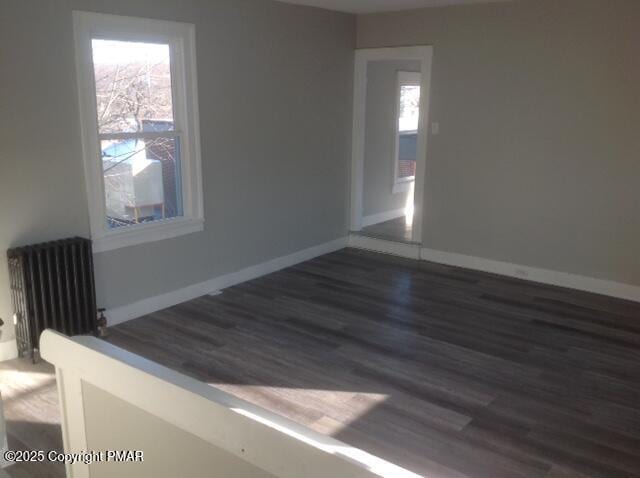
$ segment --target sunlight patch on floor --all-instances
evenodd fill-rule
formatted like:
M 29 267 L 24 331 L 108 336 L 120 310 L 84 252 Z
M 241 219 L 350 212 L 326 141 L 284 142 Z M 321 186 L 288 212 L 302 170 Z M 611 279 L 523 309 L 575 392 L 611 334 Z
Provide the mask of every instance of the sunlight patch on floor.
M 268 418 L 253 411 L 242 408 L 232 408 L 233 411 L 265 425 L 278 431 L 326 452 L 338 456 L 343 456 L 351 461 L 359 463 L 362 466 L 377 475 L 398 478 L 419 478 L 421 476 L 384 460 L 364 451 L 322 436 L 314 436 L 302 428 L 292 424 L 281 421 L 276 418 Z M 348 392 L 338 392 L 341 393 L 350 393 Z
M 2 394 L 3 401 L 13 400 L 18 399 L 28 394 L 32 394 L 47 387 L 55 385 L 55 376 L 51 374 L 46 373 L 16 370 L 0 370 L 0 391 Z
M 242 385 L 223 383 L 208 383 L 212 386 L 271 411 L 303 424 L 324 435 L 335 435 L 339 433 L 351 423 L 359 419 L 384 402 L 390 397 L 386 394 L 349 391 L 344 391 L 313 389 L 307 389 L 253 385 Z M 304 416 L 307 410 L 321 410 L 324 415 L 320 416 Z M 348 416 L 341 414 L 340 410 L 349 410 Z M 300 396 L 301 390 L 304 395 Z

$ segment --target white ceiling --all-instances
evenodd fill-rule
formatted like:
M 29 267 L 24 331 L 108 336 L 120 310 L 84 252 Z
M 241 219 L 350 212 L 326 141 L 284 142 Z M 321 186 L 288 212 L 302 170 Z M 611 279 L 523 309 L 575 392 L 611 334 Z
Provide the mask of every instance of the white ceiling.
M 388 11 L 394 11 L 428 7 L 433 7 L 451 5 L 482 3 L 489 3 L 499 1 L 509 1 L 507 0 L 279 0 L 284 2 L 318 7 L 326 9 L 352 13 L 368 13 Z

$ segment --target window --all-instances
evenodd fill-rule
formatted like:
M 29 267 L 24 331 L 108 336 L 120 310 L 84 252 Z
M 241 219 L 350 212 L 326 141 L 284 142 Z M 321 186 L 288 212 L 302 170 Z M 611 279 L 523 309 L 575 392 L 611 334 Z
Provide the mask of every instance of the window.
M 101 251 L 167 238 L 203 230 L 202 197 L 196 91 L 194 26 L 186 24 L 81 12 L 74 12 L 74 18 L 85 169 L 94 250 Z
M 420 106 L 420 89 L 421 77 L 420 73 L 399 71 L 398 76 L 397 103 L 396 142 L 394 163 L 395 175 L 394 193 L 409 190 L 409 183 L 415 180 Z

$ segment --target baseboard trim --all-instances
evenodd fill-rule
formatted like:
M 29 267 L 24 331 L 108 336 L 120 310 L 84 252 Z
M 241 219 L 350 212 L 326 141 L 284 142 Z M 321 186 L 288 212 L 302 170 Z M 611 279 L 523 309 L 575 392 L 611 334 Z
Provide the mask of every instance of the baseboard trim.
M 349 238 L 349 246 L 352 247 L 377 252 L 399 256 L 412 259 L 419 259 L 421 251 L 420 245 L 416 244 L 410 244 L 384 240 L 353 234 Z
M 556 286 L 593 293 L 640 303 L 640 286 L 599 279 L 568 273 L 498 261 L 472 256 L 435 250 L 427 248 L 422 248 L 418 245 L 388 241 L 352 234 L 349 238 L 349 246 L 356 248 L 389 254 L 412 259 L 416 259 L 490 273 L 526 280 L 543 284 Z
M 0 362 L 17 358 L 18 356 L 17 344 L 14 338 L 13 340 L 2 342 L 0 342 Z
M 348 238 L 344 237 L 299 251 L 289 255 L 280 257 L 199 283 L 123 306 L 110 309 L 106 312 L 109 326 L 114 325 L 146 315 L 223 289 L 294 265 L 344 248 L 348 246 Z
M 395 219 L 401 217 L 405 216 L 405 207 L 400 209 L 394 210 L 367 216 L 362 218 L 362 227 L 366 227 Z
M 423 248 L 420 255 L 422 260 L 502 275 L 549 285 L 559 286 L 571 289 L 594 293 L 636 302 L 640 302 L 640 287 L 632 285 L 550 270 L 481 258 L 477 257 Z
M 545 284 L 569 288 L 636 302 L 640 302 L 640 287 L 632 285 L 561 272 L 487 259 L 478 257 L 423 248 L 416 244 L 407 244 L 366 237 L 352 234 L 348 237 L 341 238 L 252 266 L 196 284 L 120 307 L 107 310 L 109 325 L 114 325 L 182 303 L 223 289 L 347 247 L 353 247 L 418 260 L 422 260 L 507 276 Z M 15 340 L 0 342 L 0 362 L 17 358 L 18 354 Z

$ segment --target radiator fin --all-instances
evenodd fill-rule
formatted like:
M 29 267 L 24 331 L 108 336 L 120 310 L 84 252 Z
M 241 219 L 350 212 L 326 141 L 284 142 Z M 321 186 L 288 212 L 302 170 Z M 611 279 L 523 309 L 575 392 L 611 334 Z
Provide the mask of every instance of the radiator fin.
M 39 336 L 45 329 L 50 328 L 70 336 L 97 332 L 97 316 L 91 241 L 83 238 L 67 239 L 11 249 L 7 252 L 9 268 L 11 295 L 16 317 L 16 339 L 20 356 L 34 352 L 38 347 Z

